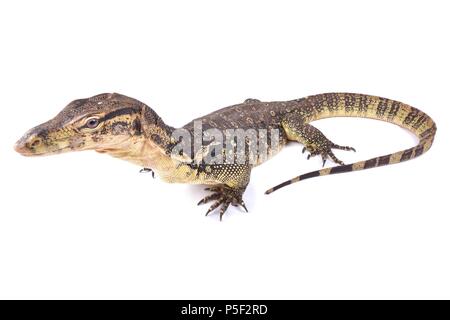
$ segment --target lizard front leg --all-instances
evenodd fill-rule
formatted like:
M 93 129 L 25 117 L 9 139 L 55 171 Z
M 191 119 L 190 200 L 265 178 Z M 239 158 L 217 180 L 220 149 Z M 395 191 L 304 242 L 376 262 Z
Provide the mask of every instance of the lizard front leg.
M 327 158 L 331 158 L 336 163 L 343 165 L 345 164 L 335 156 L 332 149 L 337 149 L 349 151 L 357 151 L 352 147 L 338 145 L 329 140 L 322 132 L 313 126 L 305 123 L 300 115 L 296 114 L 289 114 L 282 121 L 282 126 L 289 140 L 298 141 L 304 145 L 303 154 L 306 150 L 310 152 L 307 158 L 308 160 L 312 156 L 320 155 L 322 158 L 324 167 Z
M 211 165 L 210 168 L 211 173 L 209 174 L 219 183 L 205 189 L 205 190 L 213 192 L 199 201 L 198 205 L 204 204 L 215 200 L 206 213 L 207 215 L 214 210 L 220 207 L 219 214 L 220 220 L 222 220 L 223 215 L 230 205 L 243 207 L 245 211 L 248 211 L 242 197 L 248 184 L 250 177 L 251 168 L 249 165 L 229 164 L 223 164 L 219 165 Z

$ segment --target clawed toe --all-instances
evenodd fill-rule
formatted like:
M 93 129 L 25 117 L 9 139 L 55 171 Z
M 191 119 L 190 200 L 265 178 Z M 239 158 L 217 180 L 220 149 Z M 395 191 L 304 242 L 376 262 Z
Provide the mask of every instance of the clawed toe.
M 307 157 L 308 161 L 311 157 L 313 157 L 317 155 L 321 155 L 322 159 L 322 166 L 324 167 L 328 158 L 330 158 L 334 162 L 340 165 L 344 165 L 344 162 L 340 160 L 336 157 L 332 151 L 332 149 L 336 149 L 348 151 L 352 151 L 356 152 L 356 151 L 353 147 L 345 146 L 341 146 L 331 143 L 332 144 L 322 145 L 320 148 L 316 149 L 310 146 L 305 146 L 302 151 L 303 154 L 306 150 L 310 152 L 310 153 Z
M 219 204 L 223 203 L 219 200 L 212 204 L 206 213 L 205 216 L 208 216 L 208 214 L 219 206 L 221 205 Z
M 242 193 L 239 189 L 237 190 L 231 188 L 225 187 L 209 187 L 205 189 L 205 190 L 214 192 L 198 202 L 198 205 L 204 204 L 213 200 L 217 200 L 210 206 L 206 213 L 207 217 L 211 212 L 220 207 L 219 216 L 221 221 L 224 214 L 230 205 L 237 206 L 241 206 L 248 213 L 247 207 L 242 199 Z
M 312 157 L 313 157 L 319 154 L 317 151 L 310 151 L 310 154 L 308 154 L 307 159 L 308 160 Z
M 336 144 L 332 144 L 331 148 L 333 149 L 337 149 L 347 151 L 351 151 L 356 152 L 355 148 L 347 146 L 341 146 Z
M 340 160 L 330 151 L 328 154 L 329 157 L 336 163 L 340 165 L 345 165 L 343 161 Z
M 246 211 L 244 212 L 248 212 L 248 210 L 244 202 L 242 200 L 241 203 L 231 203 L 232 205 L 236 207 L 240 206 Z
M 224 197 L 220 197 L 219 200 L 212 204 L 206 213 L 205 216 L 208 216 L 210 212 L 211 212 L 220 206 L 221 206 L 219 213 L 220 220 L 222 221 L 222 218 L 225 212 L 229 206 L 231 202 L 231 200 Z
M 220 198 L 220 194 L 219 193 L 216 193 L 209 195 L 200 200 L 197 204 L 198 205 L 204 204 L 212 200 L 216 200 L 216 199 Z

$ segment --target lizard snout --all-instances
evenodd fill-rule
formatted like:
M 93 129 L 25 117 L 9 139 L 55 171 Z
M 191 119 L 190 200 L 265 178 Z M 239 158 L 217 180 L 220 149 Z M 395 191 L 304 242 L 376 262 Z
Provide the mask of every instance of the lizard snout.
M 38 147 L 42 145 L 43 143 L 42 138 L 40 137 L 36 134 L 26 134 L 16 142 L 14 146 L 14 150 L 22 155 L 27 156 L 31 156 L 35 154 Z

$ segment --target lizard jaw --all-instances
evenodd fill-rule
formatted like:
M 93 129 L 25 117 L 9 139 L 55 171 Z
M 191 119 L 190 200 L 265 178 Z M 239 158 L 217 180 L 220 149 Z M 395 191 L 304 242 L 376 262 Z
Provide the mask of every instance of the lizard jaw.
M 42 138 L 35 134 L 31 134 L 27 133 L 20 139 L 15 143 L 14 148 L 15 151 L 24 156 L 30 157 L 31 156 L 42 156 L 61 153 L 66 152 L 71 150 L 70 145 L 69 145 L 63 141 L 59 143 L 53 143 L 49 145 L 44 142 Z
M 62 148 L 49 151 L 50 150 L 44 151 L 45 150 L 39 151 L 33 150 L 29 148 L 25 145 L 18 142 L 14 145 L 14 150 L 23 156 L 30 157 L 43 156 L 57 154 L 63 153 L 71 150 L 70 149 L 69 147 Z

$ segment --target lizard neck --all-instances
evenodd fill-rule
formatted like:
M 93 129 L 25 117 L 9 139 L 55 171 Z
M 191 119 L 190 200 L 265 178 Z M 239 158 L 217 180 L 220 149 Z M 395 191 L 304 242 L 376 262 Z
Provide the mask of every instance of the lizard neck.
M 143 106 L 139 119 L 141 124 L 141 128 L 140 132 L 130 134 L 129 138 L 118 144 L 104 148 L 96 149 L 96 152 L 105 153 L 117 158 L 128 161 L 143 167 L 151 168 L 156 171 L 166 171 L 173 166 L 174 160 L 171 159 L 170 154 L 173 141 L 172 136 L 172 132 L 176 129 L 166 124 L 149 106 Z

